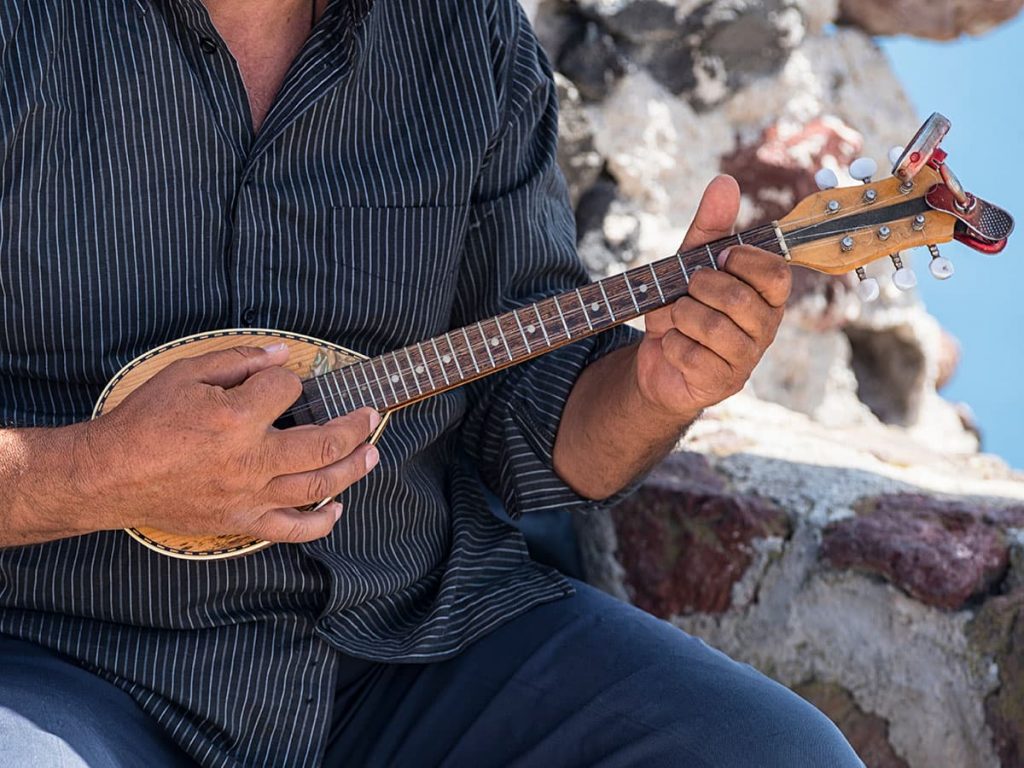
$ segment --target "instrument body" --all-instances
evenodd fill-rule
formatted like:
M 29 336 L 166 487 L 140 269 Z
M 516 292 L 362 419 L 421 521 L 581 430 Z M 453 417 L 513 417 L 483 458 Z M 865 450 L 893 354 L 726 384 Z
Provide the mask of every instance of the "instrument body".
M 335 344 L 303 335 L 264 329 L 228 329 L 188 336 L 162 345 L 128 363 L 108 384 L 99 398 L 92 414 L 94 419 L 114 408 L 136 389 L 168 365 L 178 360 L 240 346 L 265 346 L 276 343 L 285 343 L 289 348 L 290 355 L 286 367 L 304 380 L 366 360 L 365 356 Z M 148 528 L 132 528 L 125 531 L 133 538 L 145 546 L 163 554 L 182 559 L 220 559 L 253 553 L 269 546 L 270 542 L 261 541 L 245 535 L 192 536 L 172 534 Z M 386 426 L 386 414 L 370 441 L 375 443 Z

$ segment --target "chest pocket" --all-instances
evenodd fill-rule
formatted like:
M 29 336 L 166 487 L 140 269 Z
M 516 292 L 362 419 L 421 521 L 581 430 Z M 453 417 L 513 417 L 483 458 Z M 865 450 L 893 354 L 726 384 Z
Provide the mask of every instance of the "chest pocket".
M 329 237 L 331 255 L 340 293 L 350 308 L 347 326 L 357 333 L 363 331 L 384 346 L 408 343 L 447 330 L 468 217 L 468 205 L 395 207 L 339 206 L 334 208 Z

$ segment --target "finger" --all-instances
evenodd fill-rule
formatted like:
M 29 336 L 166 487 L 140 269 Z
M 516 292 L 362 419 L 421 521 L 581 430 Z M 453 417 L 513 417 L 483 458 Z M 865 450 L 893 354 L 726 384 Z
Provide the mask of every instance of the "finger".
M 706 188 L 695 215 L 682 244 L 682 249 L 689 249 L 731 235 L 739 211 L 740 201 L 740 193 L 738 184 L 730 175 L 718 175 Z
M 281 367 L 275 366 L 258 371 L 228 393 L 241 409 L 253 415 L 254 419 L 269 426 L 275 420 L 286 410 L 295 403 L 302 393 L 302 382 L 296 374 Z
M 182 362 L 180 369 L 203 383 L 228 388 L 236 386 L 258 372 L 273 366 L 279 366 L 286 362 L 289 354 L 288 347 L 282 344 L 274 344 L 264 348 L 243 346 L 208 353 L 191 358 Z
M 363 408 L 332 420 L 321 426 L 272 431 L 268 435 L 271 465 L 270 470 L 273 475 L 283 475 L 317 469 L 331 465 L 345 458 L 369 438 L 380 423 L 381 416 L 372 408 Z
M 745 282 L 728 273 L 702 269 L 691 282 L 688 295 L 701 303 L 726 315 L 754 341 L 759 342 L 773 338 L 781 315 L 781 310 L 771 307 L 758 292 Z
M 748 246 L 736 246 L 722 252 L 719 257 L 720 268 L 744 281 L 760 294 L 771 307 L 782 307 L 786 302 L 790 294 L 792 279 L 791 270 L 788 264 L 780 257 L 767 251 Z
M 675 330 L 712 351 L 726 362 L 732 368 L 742 368 L 757 356 L 757 345 L 729 316 L 690 297 L 684 297 L 676 302 L 673 308 L 673 321 Z
M 697 378 L 711 382 L 732 380 L 731 368 L 726 360 L 697 341 L 673 329 L 660 340 L 664 357 L 688 380 Z
M 322 538 L 330 533 L 342 513 L 342 504 L 335 502 L 331 502 L 318 509 L 312 510 L 301 510 L 290 508 L 271 510 L 261 515 L 247 533 L 265 541 L 289 543 L 302 543 Z
M 312 504 L 337 495 L 368 474 L 379 462 L 379 454 L 375 446 L 365 445 L 359 447 L 343 459 L 329 466 L 314 470 L 279 476 L 269 482 L 261 495 L 262 502 L 276 506 L 291 507 Z

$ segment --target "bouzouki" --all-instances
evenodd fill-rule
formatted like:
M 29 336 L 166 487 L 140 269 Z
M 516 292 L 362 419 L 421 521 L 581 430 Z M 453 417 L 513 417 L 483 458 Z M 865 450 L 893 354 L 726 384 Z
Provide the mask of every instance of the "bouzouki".
M 946 163 L 946 153 L 938 146 L 951 125 L 946 118 L 934 113 L 906 147 L 891 151 L 893 176 L 877 182 L 870 180 L 878 166 L 867 158 L 856 161 L 850 171 L 864 186 L 839 189 L 834 172 L 822 170 L 816 178 L 821 191 L 801 201 L 786 217 L 546 299 L 373 358 L 318 339 L 275 330 L 235 329 L 196 334 L 164 344 L 130 362 L 108 384 L 96 404 L 93 419 L 113 409 L 131 392 L 174 360 L 241 345 L 266 345 L 271 338 L 290 347 L 289 367 L 303 379 L 303 395 L 281 418 L 278 427 L 323 422 L 368 405 L 384 417 L 370 442 L 377 442 L 391 414 L 404 407 L 611 328 L 669 304 L 685 295 L 692 275 L 700 269 L 717 269 L 716 256 L 727 247 L 745 243 L 774 253 L 790 263 L 834 275 L 856 270 L 863 299 L 870 300 L 879 294 L 877 280 L 866 276 L 864 264 L 890 257 L 896 268 L 894 281 L 901 289 L 913 286 L 913 274 L 903 266 L 899 251 L 926 245 L 931 255 L 930 271 L 941 280 L 952 274 L 952 264 L 938 253 L 937 245 L 955 239 L 987 254 L 1001 252 L 1014 226 L 1009 213 L 965 191 Z M 166 555 L 189 559 L 216 559 L 251 553 L 271 545 L 244 535 L 186 536 L 135 527 L 126 532 L 147 547 Z

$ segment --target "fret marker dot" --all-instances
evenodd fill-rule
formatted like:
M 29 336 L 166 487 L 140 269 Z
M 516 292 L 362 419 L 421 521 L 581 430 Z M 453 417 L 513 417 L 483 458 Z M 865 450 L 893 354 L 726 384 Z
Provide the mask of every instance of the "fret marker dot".
M 640 284 L 638 287 L 638 291 L 641 293 L 646 293 L 648 289 L 647 285 L 645 284 Z
M 492 347 L 497 347 L 500 343 L 498 339 L 496 338 L 490 338 L 490 343 Z
M 421 365 L 417 365 L 414 370 L 417 374 L 421 374 L 424 373 L 424 367 Z
M 599 303 L 595 302 L 591 304 L 591 310 L 596 313 L 600 311 L 600 307 Z
M 525 327 L 527 332 L 531 334 L 535 333 L 536 329 L 536 328 L 533 324 L 529 324 Z
M 400 379 L 398 375 L 391 375 L 389 380 L 393 383 L 398 383 Z
M 451 356 L 446 354 L 442 356 L 442 359 L 443 363 L 447 364 L 451 362 Z

